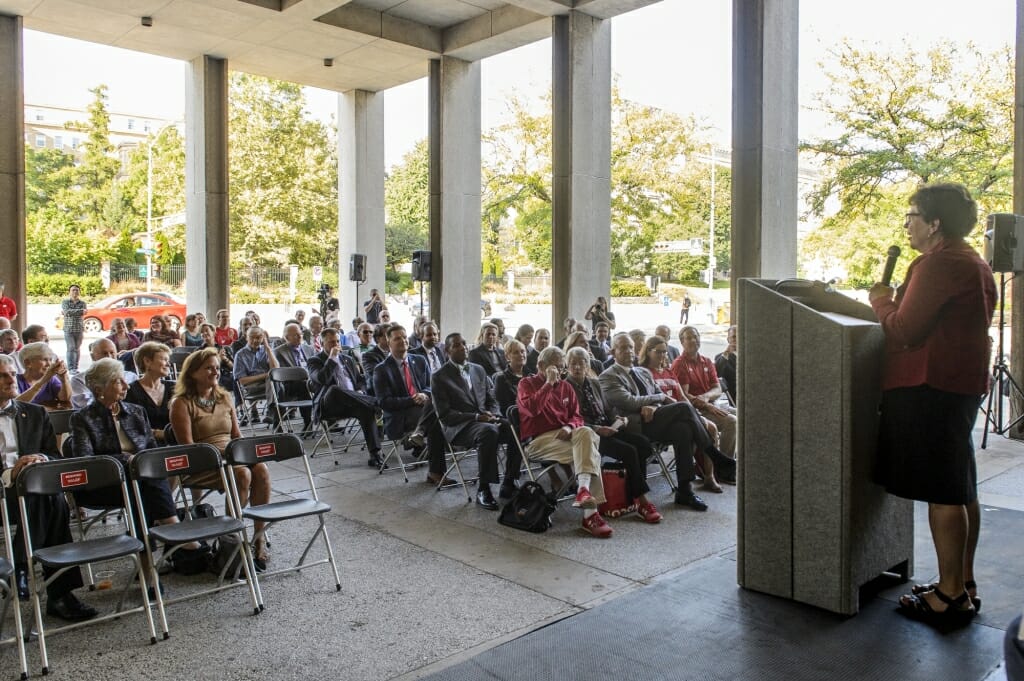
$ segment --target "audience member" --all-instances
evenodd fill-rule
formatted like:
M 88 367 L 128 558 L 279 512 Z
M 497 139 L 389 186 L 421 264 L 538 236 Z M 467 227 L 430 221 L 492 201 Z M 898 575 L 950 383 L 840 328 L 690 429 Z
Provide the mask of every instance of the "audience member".
M 183 347 L 201 347 L 203 342 L 199 327 L 200 325 L 197 314 L 187 314 L 185 320 L 184 327 L 181 329 L 180 338 Z
M 506 368 L 507 362 L 504 352 L 498 344 L 499 330 L 495 324 L 488 322 L 482 325 L 477 341 L 477 345 L 469 353 L 469 361 L 482 366 L 487 376 L 492 376 Z
M 531 345 L 533 341 L 535 330 L 533 326 L 529 324 L 523 324 L 518 327 L 514 339 L 521 343 L 526 351 L 528 352 L 532 349 Z M 508 344 L 506 342 L 503 347 Z
M 586 332 L 582 331 L 574 331 L 567 336 L 565 340 L 563 349 L 565 352 L 574 347 L 580 348 L 587 352 L 589 358 L 591 375 L 594 377 L 598 376 L 604 368 L 602 363 L 592 356 L 590 349 L 590 343 Z
M 12 328 L 10 320 L 6 317 L 0 316 L 0 330 L 3 330 Z
M 723 394 L 714 364 L 711 359 L 700 354 L 700 335 L 696 327 L 686 326 L 680 330 L 679 335 L 683 350 L 681 355 L 672 365 L 672 369 L 689 400 L 703 416 L 715 424 L 720 434 L 720 449 L 728 457 L 735 459 L 737 421 L 734 408 L 728 406 L 718 407 L 713 403 Z
M 674 346 L 671 345 L 671 329 L 666 325 L 658 325 L 655 330 L 655 336 L 661 337 L 665 341 L 668 363 L 670 364 L 680 355 L 680 350 Z
M 491 319 L 488 321 L 496 327 L 498 336 L 496 345 L 500 348 L 512 338 L 506 334 L 505 327 L 503 320 L 496 317 Z
M 73 375 L 70 380 L 72 392 L 71 402 L 73 408 L 78 409 L 86 406 L 92 402 L 94 397 L 85 382 L 84 373 Z M 90 357 L 93 363 L 104 358 L 118 359 L 114 343 L 108 337 L 93 341 L 89 346 Z M 124 375 L 125 381 L 130 385 L 138 379 L 138 374 L 125 370 Z
M 10 322 L 14 322 L 17 318 L 18 314 L 16 305 L 13 299 L 10 298 L 5 295 L 5 282 L 0 280 L 0 316 L 6 319 Z
M 230 324 L 230 312 L 226 309 L 219 309 L 216 314 L 216 320 L 215 341 L 218 346 L 226 346 L 230 347 L 239 337 L 239 333 Z
M 417 354 L 423 356 L 427 359 L 430 370 L 432 374 L 444 365 L 448 358 L 444 348 L 439 344 L 440 336 L 437 325 L 434 322 L 428 321 L 421 326 L 421 331 L 422 338 L 420 346 L 409 351 L 412 354 Z
M 88 306 L 80 297 L 80 287 L 72 284 L 69 288 L 69 297 L 63 300 L 61 304 L 61 315 L 63 319 L 63 329 L 66 345 L 66 362 L 69 370 L 77 373 L 79 365 L 80 351 L 84 333 L 83 318 Z
M 352 355 L 357 362 L 360 362 L 360 370 L 362 370 L 361 360 L 362 354 L 376 347 L 374 340 L 374 326 L 368 323 L 364 322 L 356 326 L 356 336 L 357 340 L 352 347 Z M 367 379 L 371 378 L 367 375 Z
M 26 344 L 18 354 L 24 370 L 17 378 L 19 392 L 18 401 L 29 402 L 40 405 L 50 410 L 66 409 L 71 408 L 71 393 L 70 379 L 65 363 L 57 357 L 50 347 L 44 342 L 32 342 Z
M 598 322 L 595 326 L 593 335 L 589 340 L 590 354 L 597 360 L 603 364 L 608 360 L 610 353 L 610 328 L 607 322 Z
M 0 331 L 0 354 L 11 357 L 15 364 L 18 373 L 23 373 L 23 368 L 18 358 L 18 352 L 21 346 L 18 331 L 8 328 Z
M 727 346 L 724 351 L 715 356 L 715 367 L 720 383 L 729 396 L 733 405 L 737 403 L 736 393 L 737 351 L 737 326 L 731 325 L 727 333 Z
M 252 319 L 248 315 L 241 318 L 239 325 L 239 337 L 230 345 L 233 356 L 237 356 L 239 351 L 248 344 L 247 334 L 249 329 L 255 325 Z
M 325 327 L 322 317 L 317 314 L 310 315 L 310 326 L 308 331 L 309 339 L 305 341 L 312 346 L 315 352 L 319 352 L 323 349 L 322 346 L 321 334 Z
M 54 429 L 44 409 L 36 405 L 20 402 L 15 399 L 18 393 L 16 368 L 10 355 L 0 355 L 0 465 L 8 512 L 16 527 L 12 543 L 18 598 L 25 602 L 30 599 L 26 547 L 24 533 L 26 529 L 17 508 L 19 498 L 12 492 L 18 477 L 24 469 L 36 463 L 60 458 Z M 22 498 L 28 512 L 28 532 L 34 550 L 73 542 L 68 519 L 69 511 L 64 494 L 29 495 Z M 77 565 L 60 573 L 47 587 L 47 614 L 71 621 L 88 620 L 97 614 L 95 609 L 83 603 L 71 592 L 83 586 L 81 573 Z M 48 580 L 57 572 L 56 568 L 43 566 L 43 577 Z
M 144 342 L 155 342 L 162 343 L 170 348 L 179 347 L 183 344 L 177 334 L 171 328 L 165 315 L 153 315 L 150 321 L 150 331 L 146 333 L 143 338 Z
M 392 320 L 391 319 L 389 310 L 385 306 L 380 312 L 379 316 L 379 320 L 381 324 L 390 324 Z
M 533 341 L 533 347 L 528 349 L 526 368 L 529 374 L 535 374 L 537 371 L 537 364 L 540 352 L 551 344 L 551 334 L 549 330 L 542 328 L 536 330 Z
M 487 510 L 498 510 L 498 504 L 493 496 L 491 485 L 499 482 L 498 465 L 498 447 L 503 434 L 508 437 L 508 426 L 503 424 L 491 386 L 490 378 L 481 366 L 467 361 L 467 350 L 465 341 L 460 333 L 452 333 L 446 337 L 444 346 L 450 360 L 432 375 L 430 381 L 432 400 L 445 437 L 451 445 L 477 448 L 478 453 L 479 473 L 476 503 Z M 504 477 L 499 496 L 509 499 L 514 494 L 522 463 L 517 447 L 512 447 L 507 450 Z
M 34 324 L 24 328 L 22 332 L 22 339 L 23 345 L 39 342 L 49 344 L 49 339 L 48 334 L 45 328 L 42 325 Z
M 348 348 L 357 348 L 360 344 L 359 329 L 361 325 L 365 323 L 361 317 L 357 316 L 352 319 L 351 330 L 340 339 L 342 341 L 342 345 Z
M 283 329 L 284 342 L 273 350 L 279 367 L 299 367 L 305 369 L 309 360 L 315 353 L 312 347 L 302 342 L 301 326 L 296 322 L 289 322 Z M 303 431 L 309 432 L 312 414 L 312 407 L 300 407 L 299 411 L 303 421 Z M 282 394 L 283 400 L 302 399 L 307 399 L 303 393 L 307 390 L 303 389 L 300 394 Z
M 111 322 L 110 328 L 111 332 L 107 338 L 113 343 L 118 354 L 135 350 L 141 343 L 139 337 L 132 333 L 130 333 L 124 320 L 120 318 L 114 318 Z
M 610 330 L 616 329 L 615 316 L 610 310 L 610 306 L 607 299 L 603 296 L 599 296 L 594 304 L 591 305 L 585 315 L 585 319 L 591 321 L 592 327 L 591 332 L 596 331 L 596 327 L 598 323 L 603 322 L 607 323 Z
M 555 461 L 572 466 L 577 478 L 578 490 L 572 506 L 584 509 L 582 527 L 594 537 L 609 538 L 613 531 L 597 510 L 598 505 L 605 501 L 599 449 L 599 435 L 584 424 L 575 391 L 570 384 L 562 379 L 565 368 L 564 352 L 556 346 L 550 346 L 541 351 L 538 360 L 539 374 L 523 378 L 519 384 L 517 403 L 521 422 L 521 438 L 530 440 L 526 447 L 527 458 L 534 460 Z
M 235 353 L 234 358 L 233 376 L 240 391 L 253 405 L 252 419 L 256 420 L 257 414 L 255 403 L 260 400 L 272 401 L 272 392 L 268 390 L 268 380 L 270 369 L 278 367 L 277 360 L 270 346 L 269 339 L 261 327 L 250 326 L 246 336 L 247 344 Z M 276 428 L 278 421 L 275 411 L 268 408 L 270 423 Z
M 380 314 L 385 306 L 377 288 L 372 288 L 369 293 L 369 299 L 363 302 L 363 306 L 364 316 L 367 323 L 375 325 L 381 323 Z
M 145 333 L 140 329 L 137 328 L 137 322 L 134 317 L 128 317 L 124 320 L 127 331 L 138 339 L 139 345 L 143 341 Z
M 175 383 L 169 379 L 170 373 L 170 352 L 165 344 L 150 341 L 145 343 L 135 351 L 135 364 L 140 372 L 138 379 L 129 385 L 126 394 L 125 401 L 140 406 L 144 411 L 158 443 L 163 444 L 164 438 L 163 430 L 169 423 L 169 406 L 173 393 Z
M 564 320 L 563 324 L 562 335 L 556 344 L 560 348 L 564 349 L 564 342 L 569 334 L 576 330 L 577 321 L 574 317 L 569 317 Z
M 586 350 L 580 347 L 572 347 L 567 351 L 568 381 L 575 391 L 584 423 L 599 436 L 599 454 L 620 461 L 625 468 L 628 498 L 636 504 L 638 514 L 648 523 L 659 523 L 663 517 L 646 495 L 649 490 L 646 480 L 646 463 L 655 454 L 650 441 L 644 436 L 624 430 L 628 420 L 614 417 L 614 412 L 606 403 L 598 380 L 590 375 L 589 366 L 591 359 Z
M 429 318 L 422 314 L 415 317 L 412 323 L 412 332 L 409 338 L 410 353 L 420 347 L 422 340 L 422 326 L 428 322 Z
M 241 437 L 238 420 L 230 394 L 220 386 L 220 362 L 218 350 L 208 347 L 195 351 L 186 358 L 175 387 L 169 411 L 172 428 L 176 441 L 181 444 L 207 443 L 213 446 L 223 453 L 229 441 Z M 233 466 L 232 471 L 242 507 L 248 504 L 261 505 L 269 502 L 271 493 L 271 476 L 265 463 L 251 466 Z M 182 480 L 182 486 L 220 489 L 220 477 L 215 470 L 187 477 Z M 260 539 L 254 548 L 254 561 L 258 570 L 265 570 L 268 559 L 265 540 Z M 264 525 L 258 520 L 254 526 L 258 532 Z M 257 327 L 253 336 L 263 336 L 262 330 Z
M 383 411 L 385 432 L 391 440 L 400 441 L 406 433 L 410 433 L 405 442 L 407 448 L 421 449 L 425 435 L 428 446 L 429 460 L 428 484 L 447 484 L 451 481 L 444 477 L 445 461 L 442 430 L 431 400 L 429 369 L 425 358 L 417 355 L 409 355 L 405 329 L 399 324 L 388 326 L 386 337 L 390 352 L 386 359 L 376 365 L 373 374 L 374 393 Z
M 200 326 L 200 332 L 204 342 L 202 348 L 215 348 L 218 352 L 218 357 L 220 361 L 220 384 L 230 395 L 235 395 L 235 383 L 233 375 L 233 355 L 230 346 L 220 345 L 216 343 L 216 328 L 208 322 Z
M 516 404 L 519 383 L 523 377 L 534 374 L 526 365 L 526 353 L 525 346 L 519 341 L 513 339 L 507 343 L 504 348 L 508 364 L 505 369 L 493 376 L 495 395 L 502 416 L 507 416 L 509 408 Z
M 372 335 L 375 345 L 360 354 L 360 361 L 364 375 L 368 382 L 368 389 L 371 395 L 377 395 L 374 383 L 375 377 L 374 372 L 376 368 L 387 356 L 390 351 L 388 336 L 389 324 L 379 324 L 373 327 Z

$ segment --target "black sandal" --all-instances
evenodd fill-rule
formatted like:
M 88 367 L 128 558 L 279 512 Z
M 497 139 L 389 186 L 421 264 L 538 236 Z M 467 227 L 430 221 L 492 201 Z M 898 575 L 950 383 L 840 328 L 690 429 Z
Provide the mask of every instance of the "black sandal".
M 964 626 L 970 622 L 977 613 L 966 590 L 957 598 L 951 598 L 937 588 L 931 590 L 941 602 L 947 605 L 946 610 L 938 611 L 934 610 L 923 594 L 909 594 L 902 596 L 899 600 L 900 611 L 911 618 L 940 628 Z
M 920 595 L 938 589 L 938 582 L 927 584 L 919 584 L 912 586 L 911 591 L 912 595 Z M 974 596 L 970 598 L 976 612 L 980 613 L 981 605 L 981 601 L 980 597 Z M 966 591 L 977 590 L 977 583 L 973 580 L 968 580 L 964 582 Z

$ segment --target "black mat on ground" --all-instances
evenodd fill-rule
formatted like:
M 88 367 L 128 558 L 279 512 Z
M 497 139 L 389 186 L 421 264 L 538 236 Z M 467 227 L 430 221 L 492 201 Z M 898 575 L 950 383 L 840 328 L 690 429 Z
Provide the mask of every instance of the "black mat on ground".
M 967 681 L 984 679 L 1001 660 L 1003 631 L 980 623 L 945 635 L 896 613 L 892 602 L 878 597 L 865 604 L 858 616 L 847 619 L 809 606 L 740 589 L 735 580 L 736 562 L 714 557 L 685 572 L 502 645 L 426 678 L 447 681 L 573 679 L 712 680 L 756 679 L 760 681 L 878 680 Z

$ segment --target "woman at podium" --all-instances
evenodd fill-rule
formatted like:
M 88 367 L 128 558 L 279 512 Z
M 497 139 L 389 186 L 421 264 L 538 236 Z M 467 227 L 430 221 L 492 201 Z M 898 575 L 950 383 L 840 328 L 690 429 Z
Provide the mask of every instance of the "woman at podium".
M 929 523 L 938 560 L 939 580 L 935 584 L 919 585 L 900 599 L 901 610 L 910 617 L 938 626 L 968 624 L 980 605 L 972 571 L 980 523 L 972 432 L 982 396 L 988 391 L 990 343 L 988 333 L 998 295 L 990 266 L 963 240 L 977 223 L 977 205 L 963 185 L 939 183 L 921 186 L 910 198 L 904 224 L 911 248 L 921 253 L 908 268 L 905 282 L 894 291 L 887 283 L 875 283 L 868 297 L 885 334 L 886 354 L 883 371 L 879 434 L 878 478 L 890 494 L 928 502 Z

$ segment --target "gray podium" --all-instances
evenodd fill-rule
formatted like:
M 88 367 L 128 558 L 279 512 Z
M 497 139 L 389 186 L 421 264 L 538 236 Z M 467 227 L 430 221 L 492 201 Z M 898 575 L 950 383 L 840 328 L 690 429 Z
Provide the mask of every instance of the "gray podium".
M 741 586 L 849 615 L 859 612 L 859 587 L 889 570 L 908 578 L 913 561 L 913 502 L 890 496 L 870 479 L 876 448 L 883 334 L 870 307 L 828 290 L 820 282 L 742 279 L 738 289 L 739 329 L 738 401 L 739 409 L 738 579 Z

